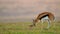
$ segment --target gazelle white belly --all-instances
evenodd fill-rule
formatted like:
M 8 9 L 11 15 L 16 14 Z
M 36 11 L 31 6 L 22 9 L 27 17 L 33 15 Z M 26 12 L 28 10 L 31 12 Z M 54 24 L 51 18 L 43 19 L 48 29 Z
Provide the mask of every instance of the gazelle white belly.
M 47 15 L 46 17 L 42 18 L 42 20 L 48 20 L 49 19 Z

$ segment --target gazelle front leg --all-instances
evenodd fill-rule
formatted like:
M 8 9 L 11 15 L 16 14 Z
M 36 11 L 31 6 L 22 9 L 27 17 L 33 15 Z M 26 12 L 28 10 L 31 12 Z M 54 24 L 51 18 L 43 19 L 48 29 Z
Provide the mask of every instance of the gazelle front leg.
M 48 24 L 47 28 L 50 28 L 50 24 L 51 22 L 48 18 Z
M 41 19 L 41 31 L 43 31 L 43 30 L 44 26 L 43 28 L 44 19 Z

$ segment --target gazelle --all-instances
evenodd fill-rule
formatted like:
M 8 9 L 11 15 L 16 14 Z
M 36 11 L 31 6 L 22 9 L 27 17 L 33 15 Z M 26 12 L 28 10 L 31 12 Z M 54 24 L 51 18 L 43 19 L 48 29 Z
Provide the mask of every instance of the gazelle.
M 33 20 L 33 24 L 29 26 L 31 27 L 36 26 L 36 24 L 39 20 L 42 21 L 43 24 L 43 20 L 46 19 L 47 19 L 48 23 L 47 29 L 48 28 L 50 27 L 50 22 L 53 21 L 54 21 L 55 17 L 52 13 L 48 12 L 44 12 L 40 14 L 38 14 L 37 18 Z

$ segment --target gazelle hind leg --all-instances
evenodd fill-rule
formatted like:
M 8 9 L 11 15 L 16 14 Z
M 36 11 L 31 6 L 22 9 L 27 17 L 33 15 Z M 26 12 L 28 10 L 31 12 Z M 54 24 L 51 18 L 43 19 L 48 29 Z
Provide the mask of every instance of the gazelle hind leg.
M 54 27 L 55 29 L 56 21 L 56 17 L 53 22 L 54 22 Z

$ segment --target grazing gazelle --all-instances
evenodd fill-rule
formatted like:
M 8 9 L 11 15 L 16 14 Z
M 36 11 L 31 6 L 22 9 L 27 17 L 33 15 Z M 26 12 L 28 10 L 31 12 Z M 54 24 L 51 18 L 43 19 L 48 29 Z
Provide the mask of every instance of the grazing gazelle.
M 53 14 L 49 12 L 44 12 L 40 14 L 39 14 L 36 19 L 33 20 L 33 24 L 29 26 L 31 27 L 36 26 L 36 23 L 40 20 L 41 21 L 42 19 L 42 23 L 44 19 L 47 19 L 48 23 L 48 27 L 47 28 L 51 27 L 50 26 L 50 22 L 53 21 L 54 21 L 55 18 Z

